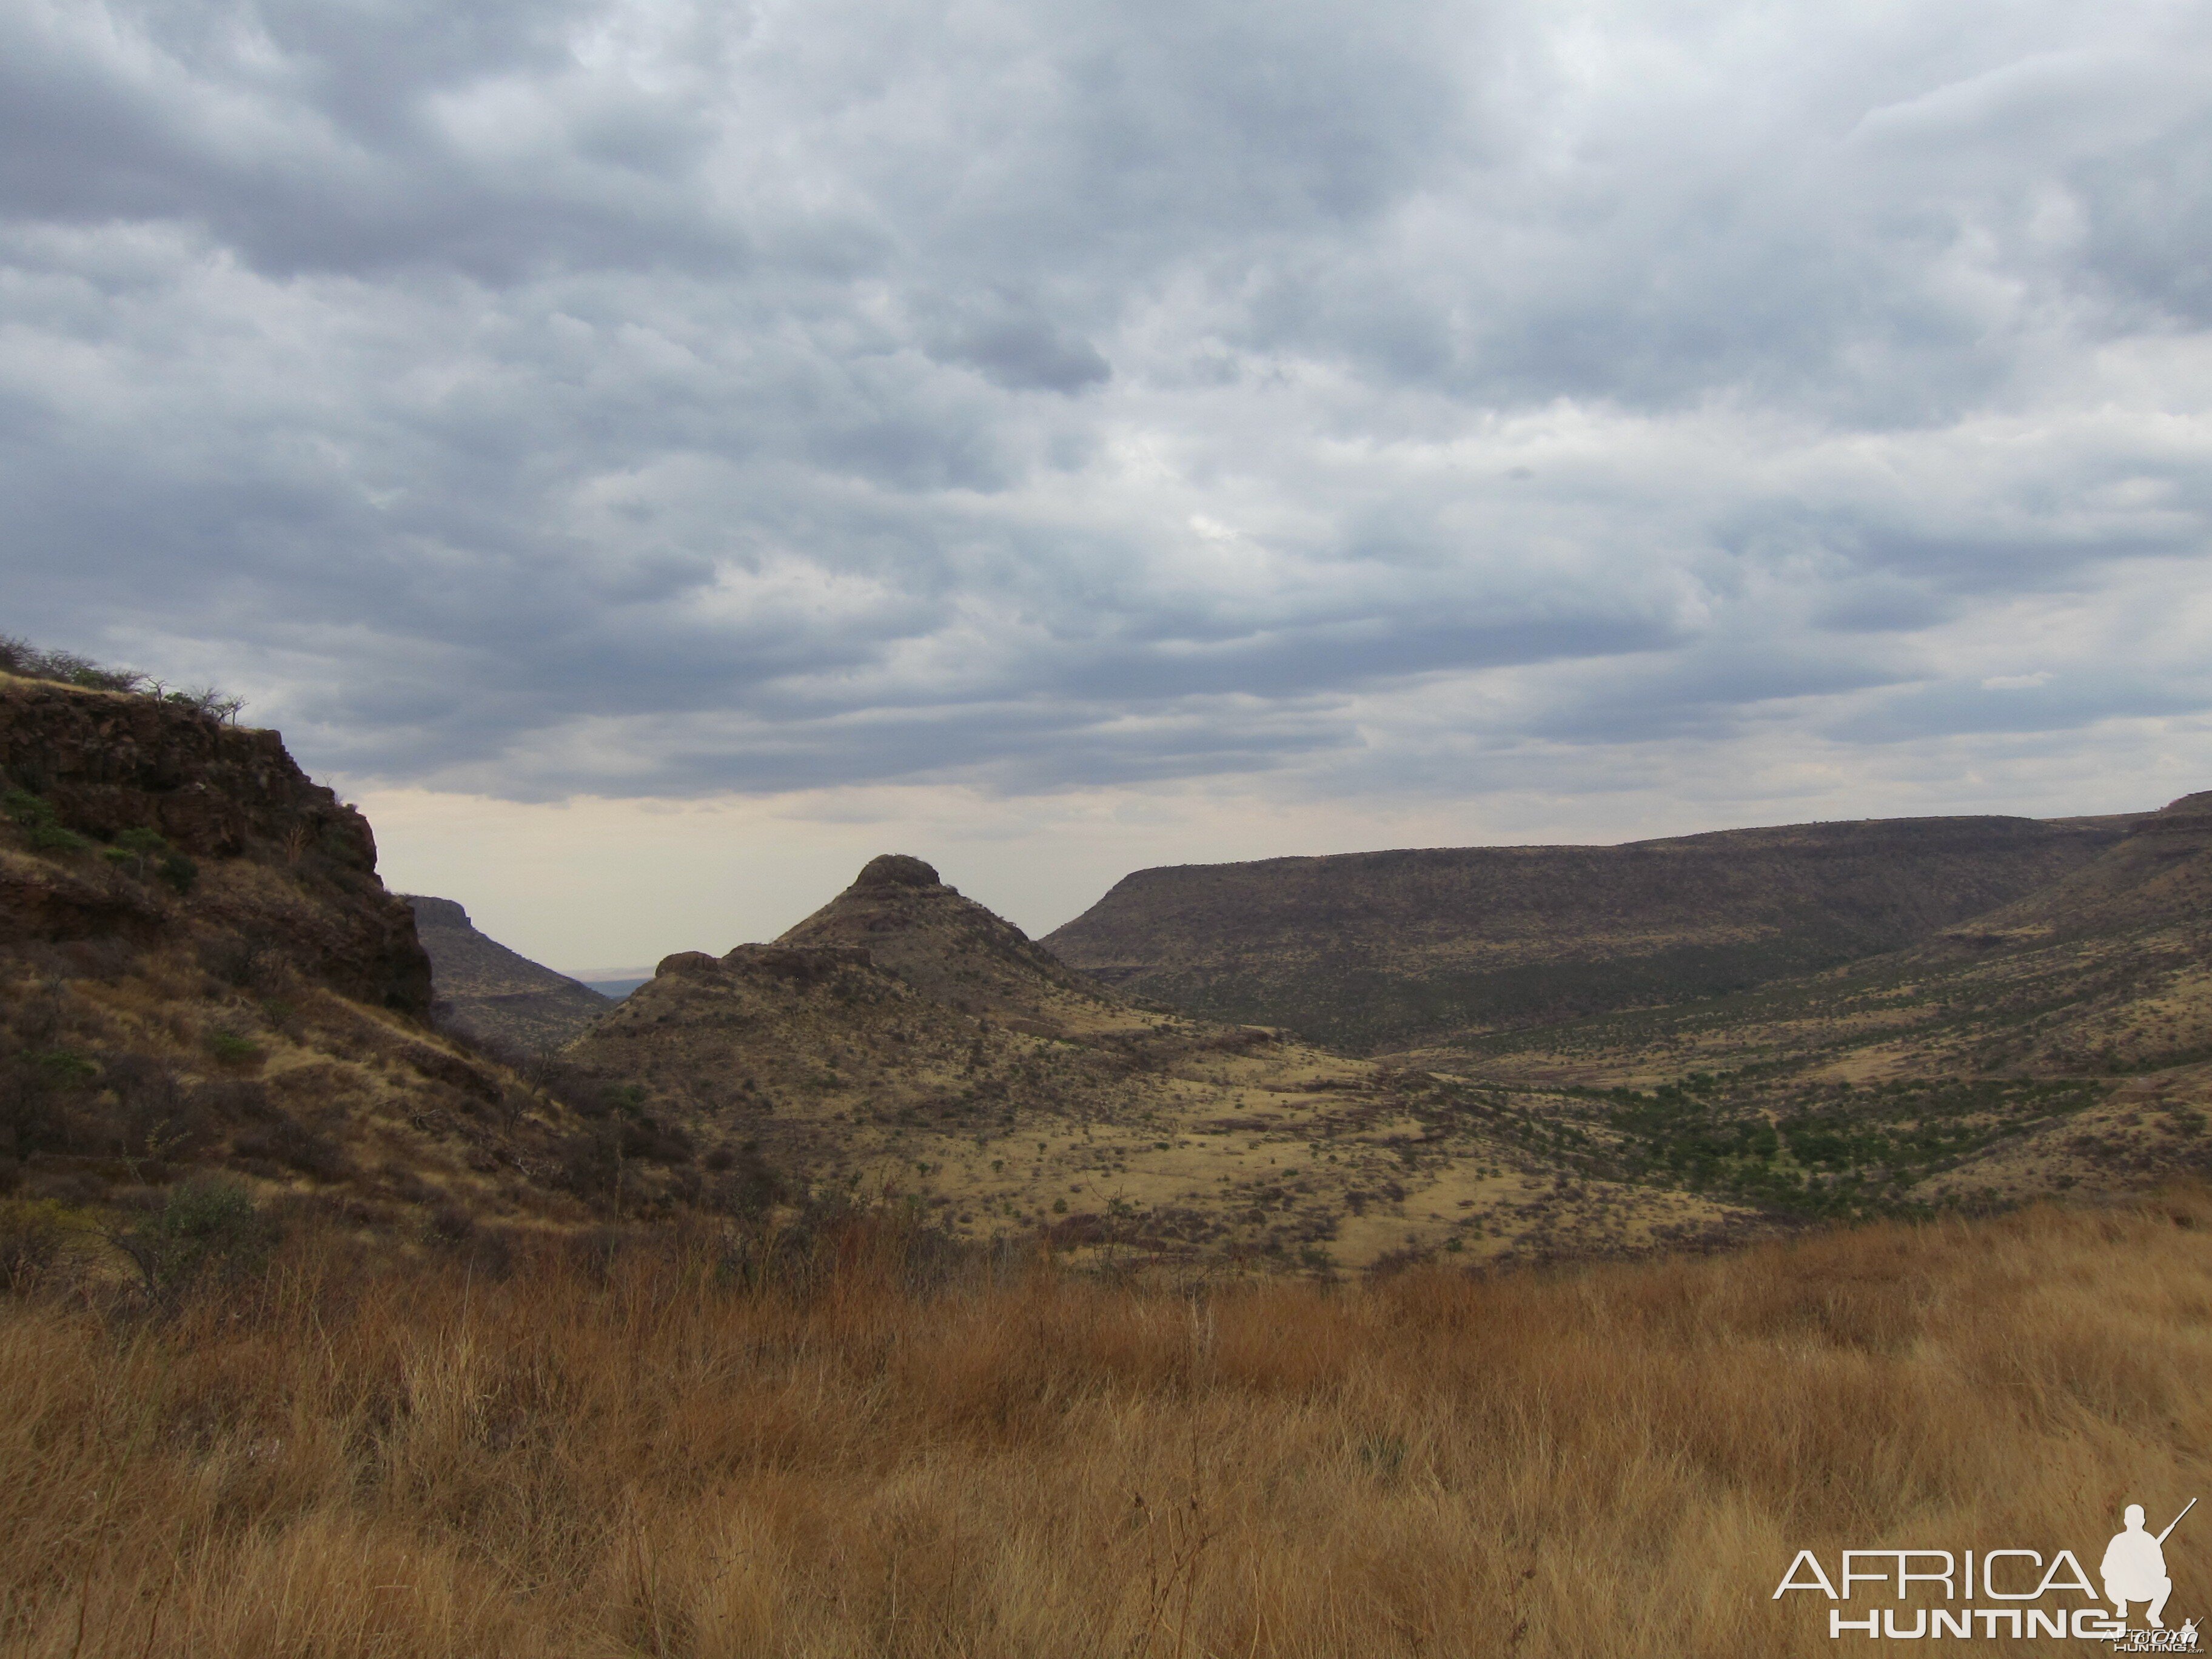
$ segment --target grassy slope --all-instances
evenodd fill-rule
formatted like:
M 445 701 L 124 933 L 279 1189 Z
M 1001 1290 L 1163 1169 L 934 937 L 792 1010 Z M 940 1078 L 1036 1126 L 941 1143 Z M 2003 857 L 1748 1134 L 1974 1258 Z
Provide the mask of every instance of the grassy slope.
M 218 1170 L 262 1195 L 340 1212 L 364 1228 L 414 1235 L 449 1212 L 570 1224 L 595 1219 L 599 1152 L 620 1127 L 582 1117 L 522 1077 L 465 1049 L 425 1022 L 431 984 L 406 911 L 381 886 L 367 823 L 300 773 L 274 733 L 234 728 L 189 703 L 0 675 L 0 752 L 9 762 L 0 806 L 0 1193 L 82 1212 L 137 1215 L 159 1209 L 179 1181 Z M 633 1214 L 689 1173 L 663 1165 L 629 1171 Z
M 2066 1546 L 2091 1563 L 2127 1501 L 2169 1515 L 2212 1478 L 2212 1200 L 2197 1188 L 2128 1207 L 1836 1232 L 1733 1255 L 1484 1281 L 1428 1271 L 1334 1292 L 1295 1283 L 1120 1287 L 1036 1267 L 904 1291 L 918 1264 L 880 1229 L 829 1238 L 788 1290 L 723 1284 L 726 1244 L 641 1245 L 606 1269 L 546 1254 L 501 1278 L 437 1260 L 366 1267 L 330 1243 L 297 1239 L 264 1279 L 225 1287 L 160 1321 L 37 1296 L 0 1301 L 0 1655 L 311 1653 L 321 1659 L 602 1656 L 1124 1656 L 1698 1655 L 1715 1659 L 1832 1652 L 1818 1597 L 1769 1598 L 1798 1547 Z M 2172 1618 L 2212 1607 L 2203 1548 L 2175 1545 Z

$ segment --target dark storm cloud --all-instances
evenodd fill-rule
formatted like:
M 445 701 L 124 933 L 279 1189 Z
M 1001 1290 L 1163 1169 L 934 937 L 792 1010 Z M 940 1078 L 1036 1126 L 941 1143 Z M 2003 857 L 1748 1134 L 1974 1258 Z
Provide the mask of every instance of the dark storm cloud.
M 1949 4 L 1902 12 L 1132 0 L 1105 9 L 999 3 L 165 3 L 37 0 L 0 15 L 0 470 L 10 629 L 183 677 L 224 673 L 325 769 L 539 798 L 578 789 L 672 794 L 957 775 L 1011 791 L 1279 769 L 1445 788 L 1458 744 L 1719 743 L 1782 720 L 1838 744 L 2043 730 L 2207 708 L 2190 606 L 2206 561 L 2212 27 L 2191 7 Z M 2126 650 L 2124 682 L 2075 658 Z

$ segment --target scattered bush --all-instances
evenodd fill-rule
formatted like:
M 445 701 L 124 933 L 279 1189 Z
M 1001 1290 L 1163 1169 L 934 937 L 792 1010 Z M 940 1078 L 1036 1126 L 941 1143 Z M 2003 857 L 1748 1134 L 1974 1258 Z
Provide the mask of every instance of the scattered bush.
M 209 1114 L 224 1121 L 263 1122 L 273 1121 L 280 1114 L 266 1084 L 258 1079 L 240 1078 L 206 1082 L 195 1091 L 194 1101 Z
M 3 803 L 10 817 L 27 832 L 30 846 L 35 852 L 70 853 L 84 850 L 90 843 L 60 824 L 53 805 L 40 796 L 19 788 L 8 790 Z
M 209 1051 L 221 1064 L 245 1066 L 255 1064 L 264 1059 L 264 1051 L 261 1046 L 250 1039 L 232 1032 L 218 1030 L 209 1034 L 205 1042 Z
M 281 953 L 264 943 L 227 933 L 207 940 L 198 947 L 198 958 L 205 970 L 228 987 L 263 993 L 276 988 L 282 977 L 284 960 Z
M 149 1297 L 172 1298 L 205 1276 L 245 1273 L 260 1267 L 274 1242 L 275 1229 L 245 1188 L 217 1176 L 199 1176 L 170 1189 L 159 1209 L 140 1221 L 119 1228 L 110 1235 L 112 1241 L 137 1267 L 144 1291 Z
M 294 1118 L 280 1117 L 266 1127 L 235 1136 L 233 1146 L 238 1157 L 280 1164 L 324 1181 L 338 1181 L 351 1173 L 351 1166 L 342 1148 L 327 1135 Z
M 665 1123 L 647 1114 L 640 1114 L 623 1122 L 620 1129 L 623 1155 L 626 1158 L 665 1164 L 688 1163 L 695 1153 L 690 1136 L 679 1127 Z
M 39 1152 L 61 1149 L 68 1140 L 67 1120 L 55 1098 L 52 1082 L 41 1066 L 19 1056 L 0 1063 L 0 1157 L 20 1159 Z
M 244 706 L 244 699 L 224 693 L 212 685 L 172 688 L 159 679 L 131 670 L 108 667 L 71 652 L 39 649 L 21 638 L 0 635 L 0 671 L 29 678 L 57 681 L 86 689 L 130 693 L 189 708 L 219 720 L 234 722 Z
M 0 671 L 27 678 L 53 680 L 88 689 L 122 691 L 139 690 L 148 684 L 145 677 L 132 671 L 108 668 L 73 653 L 38 649 L 19 637 L 0 635 Z
M 751 1142 L 732 1152 L 726 1147 L 718 1147 L 708 1161 L 720 1176 L 708 1191 L 708 1206 L 733 1217 L 750 1219 L 762 1215 L 788 1194 L 786 1182 Z

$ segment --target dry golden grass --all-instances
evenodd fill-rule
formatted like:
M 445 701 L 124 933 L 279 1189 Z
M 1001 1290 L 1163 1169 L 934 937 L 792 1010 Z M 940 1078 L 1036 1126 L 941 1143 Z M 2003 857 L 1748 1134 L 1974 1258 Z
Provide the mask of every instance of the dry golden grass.
M 0 1304 L 0 1652 L 28 1656 L 1046 1656 L 1735 1655 L 1832 1652 L 1821 1601 L 1769 1596 L 1796 1550 L 1873 1544 L 2099 1548 L 2127 1500 L 2169 1515 L 2212 1471 L 2212 1196 L 2191 1189 L 2128 1207 L 1829 1234 L 1733 1255 L 1486 1280 L 1423 1271 L 1356 1290 L 1283 1282 L 1217 1288 L 1116 1286 L 1034 1267 L 921 1294 L 904 1290 L 898 1237 L 855 1229 L 803 1289 L 723 1285 L 707 1243 L 641 1244 L 602 1269 L 552 1247 L 496 1281 L 444 1261 L 372 1268 L 333 1243 L 296 1240 L 266 1279 L 154 1319 L 47 1296 Z M 2176 1539 L 2172 1617 L 2212 1610 L 2203 1550 Z

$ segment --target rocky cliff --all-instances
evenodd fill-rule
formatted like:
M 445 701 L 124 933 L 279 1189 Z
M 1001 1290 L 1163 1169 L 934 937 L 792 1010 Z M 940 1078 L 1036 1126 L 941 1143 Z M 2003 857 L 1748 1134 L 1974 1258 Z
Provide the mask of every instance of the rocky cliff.
M 375 841 L 364 817 L 301 773 L 275 732 L 234 728 L 188 707 L 147 696 L 0 678 L 0 775 L 21 840 L 0 860 L 0 940 L 58 942 L 116 937 L 149 945 L 179 929 L 228 931 L 240 948 L 275 956 L 319 985 L 413 1016 L 428 1013 L 432 975 L 407 908 L 377 880 Z
M 322 1206 L 349 1224 L 466 1232 L 480 1217 L 592 1215 L 597 1191 L 571 1175 L 600 1131 L 535 1087 L 431 1029 L 432 972 L 409 908 L 377 878 L 375 843 L 363 817 L 302 774 L 274 732 L 237 729 L 194 707 L 148 696 L 0 675 L 0 1201 L 28 1199 L 82 1211 L 161 1212 L 166 1189 L 192 1172 L 219 1169 L 270 1201 Z M 650 1204 L 659 1185 L 641 1175 L 632 1201 Z

